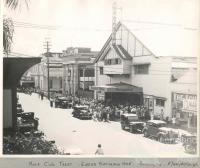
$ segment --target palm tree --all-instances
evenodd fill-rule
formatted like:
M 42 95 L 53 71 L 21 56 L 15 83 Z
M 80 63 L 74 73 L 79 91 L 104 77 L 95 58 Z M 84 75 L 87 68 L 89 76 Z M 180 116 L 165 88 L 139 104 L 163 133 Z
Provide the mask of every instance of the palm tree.
M 13 22 L 11 18 L 8 18 L 4 17 L 3 20 L 3 49 L 4 53 L 8 56 L 8 52 L 9 53 L 11 49 L 11 45 L 13 41 L 14 26 Z M 6 6 L 11 9 L 14 10 L 18 7 L 20 7 L 22 2 L 22 0 L 4 0 L 5 4 L 5 6 Z M 25 3 L 28 9 L 28 1 L 30 0 L 23 0 Z

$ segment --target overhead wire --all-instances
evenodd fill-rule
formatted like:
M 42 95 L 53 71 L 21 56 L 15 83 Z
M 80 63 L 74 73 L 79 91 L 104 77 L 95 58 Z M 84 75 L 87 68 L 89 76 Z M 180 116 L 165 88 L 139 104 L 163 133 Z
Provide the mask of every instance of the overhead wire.
M 27 28 L 43 29 L 52 30 L 58 30 L 63 29 L 85 31 L 112 31 L 112 29 L 93 28 L 82 27 L 71 27 L 63 25 L 47 25 L 37 24 L 25 22 L 13 21 L 13 22 L 16 27 Z M 174 24 L 166 23 L 156 22 L 144 21 L 128 20 L 124 20 L 122 21 L 131 22 L 140 23 L 153 24 L 166 26 L 181 27 L 179 28 L 191 31 L 199 30 L 198 28 L 190 27 L 184 27 L 180 24 Z M 162 29 L 166 27 L 151 27 L 153 28 L 141 27 L 143 28 L 139 27 L 141 28 L 132 28 L 128 30 L 133 30 L 138 31 L 136 30 L 153 29 Z

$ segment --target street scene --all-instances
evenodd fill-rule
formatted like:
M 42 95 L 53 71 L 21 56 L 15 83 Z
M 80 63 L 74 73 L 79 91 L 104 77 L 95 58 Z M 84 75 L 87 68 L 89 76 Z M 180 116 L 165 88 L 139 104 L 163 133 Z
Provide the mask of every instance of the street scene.
M 24 2 L 23 1 L 5 1 L 5 14 L 3 25 L 3 41 L 4 45 L 3 74 L 3 155 L 49 155 L 114 156 L 157 158 L 177 158 L 196 157 L 199 153 L 199 135 L 198 91 L 198 80 L 199 32 L 196 1 L 186 1 L 176 0 L 176 4 L 171 1 L 165 4 L 160 0 L 151 0 L 151 5 L 144 0 L 117 0 L 109 1 L 105 0 L 63 1 L 56 2 L 52 1 Z
M 108 155 L 123 155 L 135 157 L 157 157 L 161 156 L 170 157 L 175 157 L 178 155 L 181 157 L 186 157 L 191 156 L 184 152 L 184 148 L 181 142 L 174 144 L 163 144 L 153 139 L 143 137 L 143 134 L 134 134 L 127 131 L 122 130 L 121 127 L 120 122 L 116 122 L 112 121 L 108 122 L 102 122 L 91 120 L 82 120 L 72 117 L 72 109 L 62 109 L 58 108 L 50 107 L 48 99 L 41 100 L 36 93 L 31 95 L 20 93 L 19 95 L 19 99 L 23 106 L 25 111 L 33 111 L 39 119 L 39 125 L 38 129 L 44 132 L 49 139 L 54 139 L 61 149 L 65 150 L 65 153 L 70 153 L 76 155 L 93 155 L 95 152 L 98 144 L 101 144 L 105 154 Z M 186 133 L 182 130 L 177 130 L 181 134 Z

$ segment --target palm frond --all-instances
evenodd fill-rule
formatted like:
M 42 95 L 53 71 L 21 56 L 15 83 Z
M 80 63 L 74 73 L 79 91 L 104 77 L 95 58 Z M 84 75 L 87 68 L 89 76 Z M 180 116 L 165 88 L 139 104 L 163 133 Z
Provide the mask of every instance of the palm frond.
M 13 21 L 9 18 L 4 18 L 3 21 L 3 45 L 4 53 L 7 54 L 10 52 L 11 46 L 13 39 L 14 28 Z
M 22 0 L 8 0 L 4 0 L 6 6 L 11 9 L 15 10 L 17 7 L 21 6 L 22 2 Z M 29 5 L 30 0 L 23 0 L 25 2 L 27 9 L 28 7 L 28 3 Z

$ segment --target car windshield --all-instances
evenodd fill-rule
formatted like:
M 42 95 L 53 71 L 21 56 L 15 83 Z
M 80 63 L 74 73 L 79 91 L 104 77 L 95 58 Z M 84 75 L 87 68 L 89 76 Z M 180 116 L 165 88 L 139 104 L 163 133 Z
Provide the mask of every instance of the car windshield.
M 138 117 L 136 116 L 129 116 L 127 117 L 129 121 L 133 121 L 138 120 Z
M 159 128 L 162 127 L 166 127 L 166 124 L 164 123 L 161 123 L 157 124 L 158 129 Z

